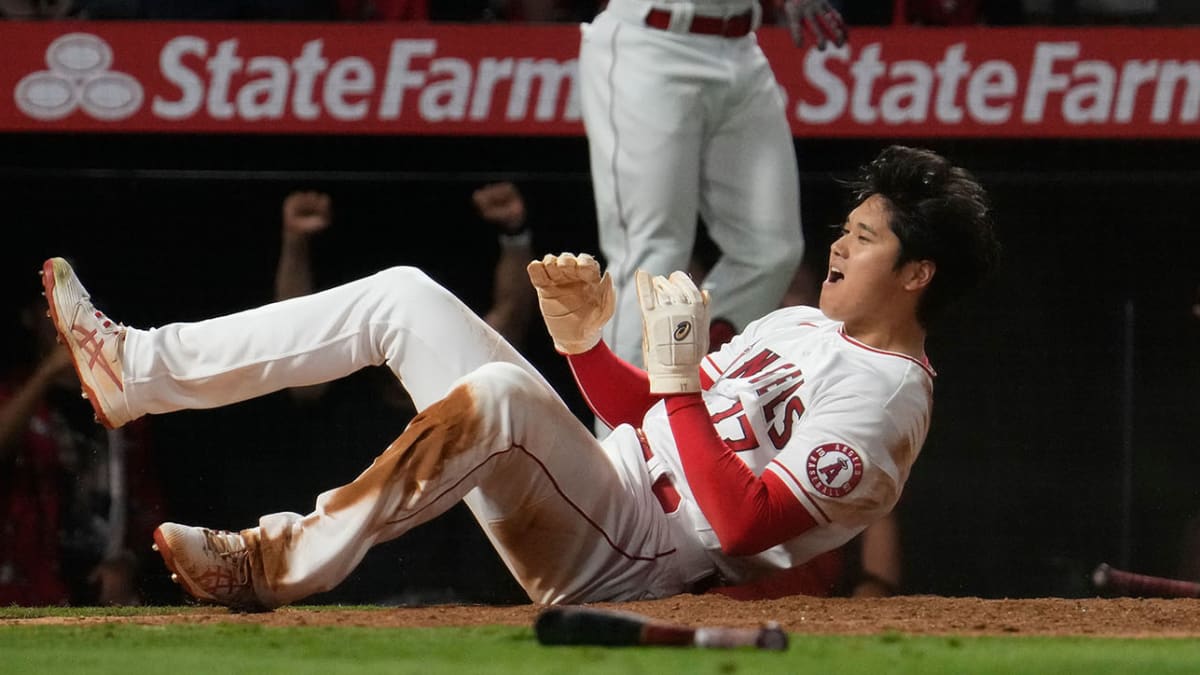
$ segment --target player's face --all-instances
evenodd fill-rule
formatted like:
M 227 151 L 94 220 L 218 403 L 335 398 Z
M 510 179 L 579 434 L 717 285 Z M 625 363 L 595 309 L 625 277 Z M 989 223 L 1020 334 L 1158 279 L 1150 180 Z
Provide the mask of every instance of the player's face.
M 828 317 L 845 322 L 849 327 L 864 320 L 873 321 L 889 316 L 898 309 L 896 302 L 904 296 L 901 271 L 894 268 L 900 252 L 900 242 L 890 227 L 890 206 L 886 198 L 873 194 L 851 212 L 841 230 L 841 236 L 834 241 L 830 248 L 829 271 L 821 289 L 819 307 Z

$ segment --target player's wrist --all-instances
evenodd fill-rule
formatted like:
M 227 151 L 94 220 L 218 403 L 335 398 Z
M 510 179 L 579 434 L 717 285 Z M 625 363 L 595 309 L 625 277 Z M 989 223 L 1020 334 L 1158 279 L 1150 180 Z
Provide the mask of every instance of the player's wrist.
M 507 250 L 522 249 L 522 250 L 531 248 L 532 244 L 532 231 L 527 227 L 523 225 L 516 231 L 501 230 L 498 234 L 497 239 L 501 248 Z
M 598 332 L 594 334 L 584 335 L 574 338 L 563 338 L 552 336 L 554 347 L 560 353 L 566 355 L 578 355 L 592 350 L 601 342 L 601 336 Z
M 698 393 L 701 388 L 698 369 L 688 372 L 673 369 L 669 371 L 648 371 L 650 386 L 650 392 L 654 394 L 667 395 Z

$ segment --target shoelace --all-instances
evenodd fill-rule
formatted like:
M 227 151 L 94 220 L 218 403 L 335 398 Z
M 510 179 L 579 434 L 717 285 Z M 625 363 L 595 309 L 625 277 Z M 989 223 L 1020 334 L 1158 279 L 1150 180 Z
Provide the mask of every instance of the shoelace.
M 203 529 L 206 549 L 219 557 L 230 561 L 235 572 L 234 583 L 240 586 L 249 584 L 250 577 L 249 550 L 245 544 L 244 538 L 239 534 L 227 531 Z

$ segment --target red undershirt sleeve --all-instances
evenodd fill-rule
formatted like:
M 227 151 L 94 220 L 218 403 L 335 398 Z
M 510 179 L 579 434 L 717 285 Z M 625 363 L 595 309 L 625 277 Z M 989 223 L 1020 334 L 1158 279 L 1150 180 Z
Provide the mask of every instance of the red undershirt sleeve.
M 700 394 L 685 394 L 667 397 L 666 404 L 670 423 L 688 483 L 701 510 L 712 526 L 724 553 L 734 556 L 752 555 L 800 535 L 817 524 L 814 517 L 805 509 L 786 485 L 771 472 L 765 470 L 760 478 L 719 438 Z
M 650 393 L 648 376 L 644 371 L 618 357 L 602 340 L 594 348 L 579 354 L 567 355 L 568 361 L 578 386 L 589 408 L 607 425 L 611 428 L 623 423 L 640 426 L 645 412 L 662 397 Z

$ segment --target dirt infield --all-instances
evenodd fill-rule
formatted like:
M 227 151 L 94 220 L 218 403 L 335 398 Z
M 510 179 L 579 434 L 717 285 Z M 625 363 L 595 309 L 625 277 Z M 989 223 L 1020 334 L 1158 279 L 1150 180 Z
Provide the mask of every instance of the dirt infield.
M 686 625 L 756 626 L 770 620 L 778 621 L 788 632 L 818 634 L 876 634 L 881 633 L 1033 636 L 1038 635 L 1073 635 L 1099 637 L 1200 637 L 1200 599 L 991 599 L 908 596 L 880 599 L 834 599 L 799 597 L 768 601 L 735 601 L 718 595 L 684 596 L 657 601 L 596 605 L 634 612 Z M 130 617 L 44 618 L 0 620 L 0 624 L 130 622 L 150 624 L 244 622 L 275 626 L 336 625 L 343 626 L 398 627 L 472 626 L 479 625 L 531 625 L 541 607 L 530 605 L 507 606 L 443 605 L 417 608 L 343 609 L 335 607 L 285 608 L 262 614 L 240 614 L 216 607 L 181 607 L 177 613 Z

